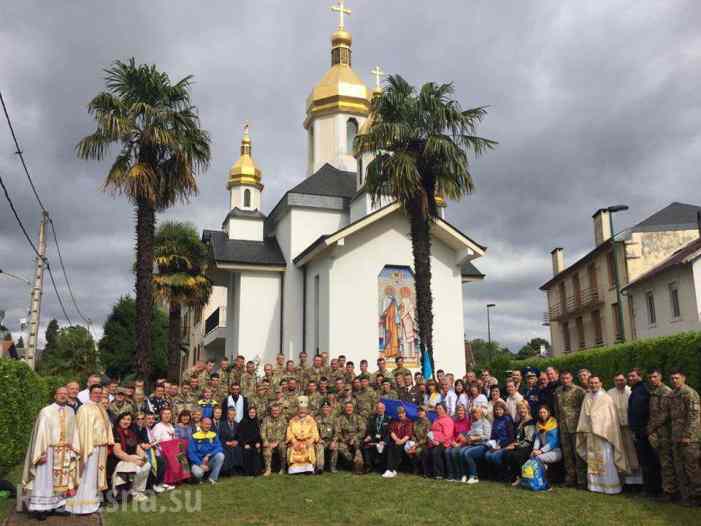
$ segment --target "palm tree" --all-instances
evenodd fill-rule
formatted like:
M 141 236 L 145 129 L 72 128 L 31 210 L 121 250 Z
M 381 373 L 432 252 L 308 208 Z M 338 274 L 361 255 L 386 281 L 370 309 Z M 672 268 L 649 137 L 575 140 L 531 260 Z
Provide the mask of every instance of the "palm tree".
M 154 65 L 137 65 L 132 57 L 127 64 L 117 60 L 105 71 L 106 91 L 99 93 L 88 105 L 89 114 L 94 115 L 97 125 L 96 131 L 82 139 L 75 148 L 80 158 L 102 160 L 113 143 L 119 144 L 120 150 L 109 171 L 103 189 L 126 196 L 136 209 L 136 370 L 145 378 L 149 378 L 151 370 L 151 311 L 153 303 L 153 246 L 156 218 L 156 211 L 164 209 L 197 193 L 196 175 L 207 168 L 210 158 L 210 141 L 208 133 L 201 129 L 197 112 L 190 99 L 191 75 L 174 83 Z
M 364 184 L 374 203 L 379 203 L 383 197 L 390 196 L 402 205 L 409 219 L 414 264 L 418 322 L 422 360 L 428 359 L 432 371 L 434 370 L 432 336 L 433 324 L 431 285 L 431 225 L 438 216 L 437 195 L 457 200 L 474 190 L 468 158 L 469 154 L 479 155 L 495 146 L 497 142 L 474 135 L 476 127 L 486 115 L 486 107 L 464 110 L 453 97 L 454 89 L 452 84 L 425 83 L 418 91 L 399 75 L 388 77 L 384 91 L 373 98 L 370 117 L 371 123 L 367 132 L 356 136 L 354 147 L 356 155 L 371 153 L 374 157 L 367 167 L 367 175 Z
M 206 245 L 199 239 L 196 228 L 191 223 L 165 222 L 159 227 L 155 237 L 155 260 L 158 271 L 153 277 L 156 298 L 168 303 L 169 309 L 168 348 L 168 378 L 172 381 L 178 382 L 181 339 L 181 322 L 182 305 L 194 308 L 203 307 L 208 301 L 212 291 L 212 282 L 204 274 L 208 254 Z

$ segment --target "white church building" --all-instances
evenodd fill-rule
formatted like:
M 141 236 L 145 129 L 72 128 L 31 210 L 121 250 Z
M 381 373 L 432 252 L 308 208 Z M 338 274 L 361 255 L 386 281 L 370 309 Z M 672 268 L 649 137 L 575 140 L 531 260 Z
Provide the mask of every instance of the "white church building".
M 325 351 L 333 357 L 342 354 L 357 364 L 363 358 L 370 360 L 371 370 L 378 356 L 387 356 L 390 367 L 398 354 L 404 356 L 408 367 L 418 368 L 416 304 L 412 267 L 413 261 L 408 220 L 399 204 L 390 202 L 374 206 L 364 188 L 364 172 L 370 157 L 354 158 L 352 151 L 353 138 L 366 129 L 372 93 L 351 68 L 351 35 L 341 24 L 331 38 L 331 67 L 307 97 L 304 129 L 308 139 L 308 170 L 294 187 L 289 189 L 267 215 L 263 213 L 264 175 L 254 160 L 248 126 L 244 130 L 239 158 L 228 173 L 229 208 L 220 230 L 204 230 L 202 238 L 209 245 L 211 258 L 208 272 L 219 292 L 215 297 L 220 305 L 210 305 L 204 313 L 220 308 L 219 323 L 208 323 L 204 334 L 205 353 L 199 358 L 243 355 L 248 359 L 271 364 L 279 352 L 294 360 L 303 348 L 310 356 Z M 486 249 L 441 217 L 432 227 L 432 281 L 434 317 L 434 354 L 436 367 L 460 373 L 465 369 L 463 309 L 463 284 L 485 278 L 471 262 L 484 254 Z

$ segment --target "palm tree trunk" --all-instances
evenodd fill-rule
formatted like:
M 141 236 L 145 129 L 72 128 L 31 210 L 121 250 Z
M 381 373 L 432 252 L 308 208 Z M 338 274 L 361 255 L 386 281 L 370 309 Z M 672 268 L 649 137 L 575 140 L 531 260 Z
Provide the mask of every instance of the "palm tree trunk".
M 181 305 L 179 302 L 171 301 L 169 307 L 168 349 L 168 360 L 167 377 L 172 382 L 178 382 L 180 359 L 181 331 Z
M 139 199 L 137 203 L 137 218 L 136 233 L 137 237 L 136 250 L 136 288 L 136 369 L 138 373 L 145 381 L 149 382 L 152 369 L 152 320 L 153 298 L 153 285 L 152 281 L 155 227 L 155 207 L 145 199 Z
M 407 207 L 410 222 L 412 247 L 414 262 L 415 281 L 417 310 L 421 357 L 427 352 L 430 361 L 431 367 L 435 374 L 432 339 L 433 321 L 431 283 L 431 265 L 430 256 L 431 252 L 430 221 L 425 215 L 418 199 Z

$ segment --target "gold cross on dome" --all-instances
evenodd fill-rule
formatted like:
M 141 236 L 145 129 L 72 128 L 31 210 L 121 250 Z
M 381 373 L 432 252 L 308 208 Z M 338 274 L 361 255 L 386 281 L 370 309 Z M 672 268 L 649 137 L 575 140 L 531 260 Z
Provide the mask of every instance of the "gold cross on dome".
M 345 7 L 345 0 L 337 0 L 337 5 L 331 6 L 331 10 L 339 13 L 339 24 L 338 29 L 343 31 L 344 27 L 344 15 L 349 15 L 353 12 L 351 10 Z
M 371 69 L 371 74 L 375 75 L 376 81 L 376 87 L 378 90 L 381 89 L 381 79 L 385 72 L 381 69 L 379 65 L 372 70 Z

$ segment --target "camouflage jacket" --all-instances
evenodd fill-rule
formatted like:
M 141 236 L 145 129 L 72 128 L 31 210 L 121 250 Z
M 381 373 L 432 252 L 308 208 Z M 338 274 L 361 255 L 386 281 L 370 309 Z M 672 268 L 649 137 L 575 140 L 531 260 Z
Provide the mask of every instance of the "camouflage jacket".
M 673 391 L 666 385 L 663 384 L 656 388 L 650 387 L 649 392 L 650 393 L 649 418 L 647 430 L 649 436 L 654 434 L 657 442 L 670 440 L 671 436 L 671 429 L 669 419 L 669 403 L 671 399 L 667 396 Z
M 108 404 L 108 412 L 111 417 L 115 420 L 122 414 L 128 413 L 134 415 L 136 412 L 134 404 L 128 400 L 124 400 L 121 404 L 115 400 L 114 400 Z
M 581 387 L 574 385 L 569 386 L 561 385 L 554 392 L 556 411 L 559 416 L 559 425 L 561 432 L 574 433 L 577 431 L 578 423 L 582 404 L 585 396 L 585 392 Z
M 355 393 L 354 397 L 355 399 L 355 406 L 358 413 L 365 418 L 368 418 L 374 410 L 374 407 L 378 400 L 377 395 L 374 390 L 369 388 Z
M 249 403 L 249 407 L 256 407 L 257 411 L 257 418 L 260 422 L 268 415 L 268 411 L 270 404 L 267 395 L 261 396 L 257 394 L 248 399 Z
M 692 442 L 697 442 L 701 439 L 700 406 L 699 395 L 694 389 L 687 385 L 685 385 L 680 388 L 672 390 L 667 396 L 670 398 L 669 403 L 669 416 L 671 427 L 671 438 L 673 442 L 678 442 L 686 438 Z
M 334 439 L 340 442 L 349 443 L 353 442 L 358 445 L 362 442 L 366 431 L 366 420 L 355 412 L 350 415 L 343 413 L 335 419 L 334 426 Z
M 261 437 L 264 445 L 275 442 L 285 443 L 286 437 L 288 423 L 287 419 L 281 415 L 276 418 L 270 416 L 264 417 L 261 427 Z
M 241 379 L 240 383 L 241 387 L 241 392 L 246 398 L 250 398 L 254 396 L 256 392 L 257 376 L 255 372 L 251 373 L 245 372 L 241 375 Z
M 321 415 L 317 417 L 316 416 L 316 420 L 319 432 L 320 440 L 324 442 L 325 445 L 328 445 L 334 438 L 334 432 L 335 434 L 334 426 L 335 418 L 332 414 L 327 417 L 323 415 Z
M 418 447 L 423 447 L 427 445 L 428 441 L 428 433 L 431 427 L 431 422 L 426 418 L 417 418 L 414 424 L 414 438 Z
M 320 413 L 320 410 L 322 401 L 322 397 L 317 391 L 312 394 L 307 395 L 308 399 L 308 409 L 310 414 L 315 417 Z

